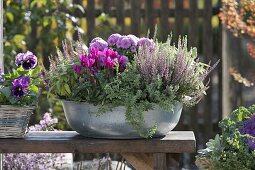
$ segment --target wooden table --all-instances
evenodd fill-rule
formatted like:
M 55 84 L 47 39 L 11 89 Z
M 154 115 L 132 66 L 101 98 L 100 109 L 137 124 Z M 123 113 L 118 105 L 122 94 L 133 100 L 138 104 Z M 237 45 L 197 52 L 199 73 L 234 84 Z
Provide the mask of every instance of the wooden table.
M 122 140 L 118 139 L 99 139 L 89 138 L 83 137 L 73 131 L 62 131 L 60 132 L 32 132 L 28 133 L 24 139 L 0 139 L 0 153 L 119 153 L 130 163 L 137 169 L 148 169 L 163 170 L 167 169 L 167 154 L 172 153 L 186 153 L 195 152 L 196 144 L 194 133 L 191 131 L 173 131 L 164 137 L 161 138 L 145 139 Z

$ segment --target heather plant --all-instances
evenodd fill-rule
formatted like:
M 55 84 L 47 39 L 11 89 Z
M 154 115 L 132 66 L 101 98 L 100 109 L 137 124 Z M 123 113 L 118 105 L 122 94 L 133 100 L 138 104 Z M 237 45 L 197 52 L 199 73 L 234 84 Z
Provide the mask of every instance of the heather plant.
M 67 159 L 65 154 L 61 154 L 43 153 L 28 153 L 30 154 L 24 153 L 9 153 L 4 155 L 3 164 L 3 168 L 7 170 L 19 169 L 20 170 L 26 170 L 43 169 L 41 170 L 50 169 L 59 169 L 63 168 L 64 161 Z M 45 113 L 42 120 L 40 120 L 40 123 L 29 127 L 28 131 L 55 131 L 58 129 L 54 129 L 54 126 L 58 123 L 58 119 L 56 118 L 52 118 L 51 113 Z
M 156 124 L 148 129 L 143 128 L 144 120 L 143 113 L 159 105 L 164 111 L 172 111 L 176 102 L 180 102 L 189 106 L 195 104 L 201 99 L 202 95 L 208 87 L 202 83 L 210 71 L 215 67 L 217 63 L 213 67 L 197 61 L 197 55 L 195 47 L 188 51 L 187 44 L 187 38 L 180 39 L 177 47 L 171 44 L 171 38 L 165 43 L 160 42 L 146 38 L 138 38 L 133 35 L 125 35 L 113 34 L 108 38 L 107 42 L 98 37 L 92 40 L 88 48 L 82 48 L 81 41 L 74 47 L 69 43 L 64 45 L 64 53 L 58 52 L 59 56 L 57 60 L 52 60 L 50 70 L 47 74 L 47 79 L 50 92 L 62 99 L 76 101 L 82 101 L 101 106 L 98 112 L 103 113 L 117 106 L 124 106 L 127 108 L 126 115 L 126 120 L 143 137 L 150 137 L 156 132 Z
M 255 165 L 254 158 L 255 160 L 255 114 L 254 116 L 255 109 L 255 105 L 248 108 L 241 107 L 234 111 L 226 118 L 221 121 L 219 125 L 222 130 L 222 135 L 216 135 L 215 139 L 211 139 L 207 144 L 207 148 L 198 151 L 196 163 L 201 169 L 220 170 L 249 170 L 254 169 Z
M 0 71 L 1 72 L 0 77 L 0 104 L 23 105 L 34 105 L 36 102 L 38 97 L 39 91 L 39 86 L 41 81 L 40 74 L 40 68 L 38 67 L 37 58 L 32 52 L 28 51 L 25 53 L 20 53 L 16 56 L 15 63 L 18 68 L 12 72 L 8 74 L 4 74 L 4 73 Z

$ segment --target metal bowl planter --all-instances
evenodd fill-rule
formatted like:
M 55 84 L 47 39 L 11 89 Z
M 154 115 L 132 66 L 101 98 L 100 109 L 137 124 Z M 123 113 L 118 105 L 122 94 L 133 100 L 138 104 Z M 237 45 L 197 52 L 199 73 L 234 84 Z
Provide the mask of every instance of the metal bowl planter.
M 82 102 L 66 101 L 64 100 L 62 101 L 67 121 L 71 128 L 86 137 L 101 138 L 124 139 L 141 138 L 140 136 L 134 128 L 126 122 L 125 114 L 126 108 L 122 106 L 116 107 L 111 111 L 98 115 L 96 115 L 99 107 L 88 103 Z M 146 130 L 156 124 L 157 124 L 157 130 L 153 137 L 158 137 L 166 135 L 169 132 L 176 126 L 180 118 L 181 113 L 183 105 L 181 103 L 177 102 L 174 107 L 173 112 L 164 112 L 158 107 L 152 110 L 150 110 L 144 113 L 144 118 L 145 122 L 144 127 Z

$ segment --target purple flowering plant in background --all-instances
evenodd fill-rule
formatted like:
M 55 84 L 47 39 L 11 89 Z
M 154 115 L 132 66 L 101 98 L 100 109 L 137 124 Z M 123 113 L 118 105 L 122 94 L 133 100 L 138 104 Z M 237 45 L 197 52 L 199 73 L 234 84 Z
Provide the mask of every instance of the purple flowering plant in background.
M 39 92 L 39 87 L 41 83 L 40 72 L 40 68 L 38 64 L 37 58 L 32 52 L 28 51 L 25 53 L 20 53 L 16 55 L 15 59 L 15 63 L 18 68 L 12 72 L 5 74 L 4 74 L 1 69 L 0 80 L 0 104 L 23 105 L 34 105 L 38 96 Z
M 204 169 L 217 169 L 221 170 L 244 169 L 254 169 L 255 165 L 255 104 L 247 108 L 240 107 L 231 113 L 227 117 L 220 121 L 219 126 L 223 132 L 216 135 L 215 139 L 210 139 L 207 144 L 207 148 L 199 150 L 198 153 L 196 163 L 199 168 Z

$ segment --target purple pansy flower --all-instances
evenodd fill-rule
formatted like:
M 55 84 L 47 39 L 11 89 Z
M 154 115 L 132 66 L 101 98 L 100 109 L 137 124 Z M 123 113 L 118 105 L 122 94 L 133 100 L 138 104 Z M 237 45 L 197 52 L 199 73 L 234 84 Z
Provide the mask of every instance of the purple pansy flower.
M 91 50 L 92 48 L 96 48 L 101 51 L 108 47 L 108 43 L 101 38 L 99 37 L 94 38 L 92 41 L 91 41 L 89 49 Z
M 35 68 L 37 64 L 37 58 L 32 52 L 28 51 L 25 53 L 21 53 L 17 54 L 15 61 L 15 63 L 17 66 L 21 66 L 22 64 L 22 67 L 25 69 L 23 70 L 27 70 Z
M 107 41 L 108 45 L 111 46 L 117 45 L 116 44 L 118 40 L 118 39 L 122 37 L 121 35 L 116 33 L 117 34 L 114 34 L 110 35 Z
M 255 114 L 253 114 L 250 119 L 249 119 L 245 121 L 244 122 L 243 127 L 240 131 L 240 133 L 244 135 L 246 134 L 252 137 L 255 137 Z M 255 150 L 255 139 L 250 138 L 248 137 L 247 141 L 248 145 L 251 150 Z
M 22 66 L 21 65 L 23 61 L 23 58 L 25 54 L 26 53 L 18 53 L 16 56 L 15 60 L 15 64 L 18 66 Z
M 21 85 L 15 85 L 17 86 L 13 86 L 12 91 L 13 96 L 17 98 L 20 98 L 26 95 L 26 92 L 24 90 Z
M 12 83 L 12 92 L 13 96 L 16 96 L 14 97 L 19 98 L 24 96 L 28 93 L 26 93 L 26 89 L 28 88 L 30 81 L 30 77 L 28 76 L 23 76 L 23 75 L 19 77 L 18 78 L 13 80 Z

